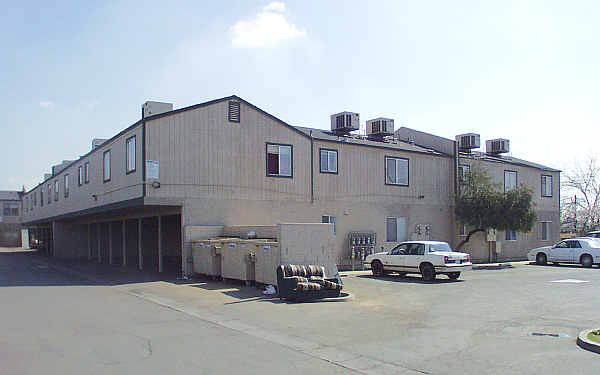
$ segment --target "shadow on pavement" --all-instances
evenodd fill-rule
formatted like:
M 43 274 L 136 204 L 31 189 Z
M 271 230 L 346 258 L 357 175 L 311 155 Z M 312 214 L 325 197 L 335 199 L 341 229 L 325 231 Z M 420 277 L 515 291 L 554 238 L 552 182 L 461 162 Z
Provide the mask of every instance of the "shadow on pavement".
M 400 283 L 425 284 L 432 285 L 439 284 L 437 285 L 459 283 L 464 281 L 460 279 L 456 280 L 451 280 L 447 278 L 443 278 L 446 276 L 438 276 L 435 280 L 429 281 L 424 281 L 421 277 L 417 276 L 406 276 L 402 277 L 397 275 L 390 275 L 378 277 L 371 275 L 358 275 L 354 277 L 360 278 L 380 280 L 393 282 Z

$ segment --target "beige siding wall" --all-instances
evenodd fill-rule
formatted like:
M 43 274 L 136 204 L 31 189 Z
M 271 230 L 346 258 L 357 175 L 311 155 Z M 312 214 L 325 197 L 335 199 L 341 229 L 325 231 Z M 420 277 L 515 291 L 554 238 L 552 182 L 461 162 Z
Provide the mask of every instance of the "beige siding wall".
M 227 101 L 153 120 L 147 121 L 147 160 L 160 161 L 160 189 L 149 187 L 146 195 L 151 198 L 191 198 L 274 200 L 299 200 L 306 201 L 310 199 L 310 166 L 305 162 L 308 158 L 310 146 L 308 139 L 242 103 L 241 108 L 241 121 L 237 123 L 228 121 L 228 105 Z M 293 178 L 266 177 L 266 142 L 289 144 L 293 145 Z
M 461 158 L 460 164 L 469 165 L 473 168 L 479 168 L 485 170 L 492 181 L 498 185 L 500 189 L 504 190 L 504 170 L 517 171 L 517 184 L 529 187 L 533 193 L 534 208 L 538 216 L 536 225 L 531 233 L 517 233 L 517 241 L 506 240 L 506 233 L 502 231 L 497 231 L 497 240 L 500 244 L 500 252 L 493 259 L 504 260 L 524 259 L 528 251 L 533 248 L 552 244 L 559 240 L 560 232 L 559 204 L 560 200 L 560 172 L 543 171 L 537 168 L 465 158 Z M 471 238 L 470 242 L 463 247 L 473 254 L 474 261 L 489 261 L 490 257 L 485 235 L 480 233 Z M 541 197 L 541 175 L 553 175 L 552 192 L 552 197 Z M 550 241 L 541 240 L 540 221 L 552 221 Z M 461 241 L 464 237 L 459 235 L 454 243 Z
M 26 194 L 27 198 L 35 194 L 37 203 L 33 208 L 33 210 L 29 209 L 23 213 L 23 222 L 35 221 L 118 202 L 142 196 L 141 174 L 142 170 L 142 137 L 141 126 L 139 125 L 121 135 L 78 161 Z M 134 173 L 126 174 L 125 160 L 126 156 L 125 145 L 126 139 L 134 135 L 136 136 L 136 169 Z M 111 179 L 107 182 L 103 182 L 103 155 L 106 150 L 111 150 Z M 89 183 L 78 186 L 78 166 L 84 166 L 87 161 L 90 165 L 90 174 Z M 69 174 L 69 197 L 64 196 L 64 174 Z M 55 200 L 54 191 L 55 181 L 58 181 L 59 189 L 58 200 Z M 52 186 L 51 203 L 48 203 L 48 186 Z M 44 205 L 40 205 L 40 192 L 42 188 L 44 193 Z M 95 194 L 98 199 L 93 199 Z

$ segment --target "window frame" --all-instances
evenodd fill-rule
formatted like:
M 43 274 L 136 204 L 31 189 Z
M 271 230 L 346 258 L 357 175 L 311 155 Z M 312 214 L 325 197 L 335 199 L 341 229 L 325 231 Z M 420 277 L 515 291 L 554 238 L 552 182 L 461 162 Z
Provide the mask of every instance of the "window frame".
M 87 184 L 90 182 L 90 173 L 89 175 L 90 169 L 90 165 L 89 161 L 84 164 L 84 183 Z
M 384 184 L 390 186 L 409 187 L 410 185 L 410 160 L 407 158 L 395 156 L 387 155 L 385 156 L 384 157 Z M 407 180 L 406 184 L 398 183 L 388 183 L 387 180 L 387 167 L 388 163 L 387 163 L 389 159 L 392 159 L 396 161 L 399 160 L 405 160 L 407 163 Z M 395 167 L 396 169 L 397 171 L 397 167 Z M 396 165 L 396 163 L 393 164 Z
M 339 172 L 339 155 L 338 150 L 334 149 L 324 148 L 319 148 L 319 169 L 320 173 L 329 174 L 333 174 L 337 175 Z M 326 171 L 322 169 L 322 164 L 323 152 L 324 150 L 327 154 L 328 168 L 329 166 L 329 154 L 330 152 L 335 153 L 336 157 L 336 161 L 335 165 L 336 169 L 335 171 L 330 171 L 328 170 Z
M 49 183 L 47 186 L 47 196 L 48 194 L 47 200 L 47 204 L 51 204 L 52 200 L 52 183 Z
M 63 184 L 64 182 L 64 198 L 68 198 L 69 196 L 69 189 L 70 185 L 69 180 L 69 175 L 68 173 L 64 175 Z
M 136 172 L 137 164 L 137 144 L 136 135 L 134 134 L 126 139 L 125 144 L 125 154 L 126 156 L 125 161 L 125 165 L 126 175 Z M 132 139 L 133 141 L 133 168 L 129 169 L 130 156 L 129 153 L 129 143 Z
M 552 236 L 551 235 L 551 225 L 552 221 L 540 221 L 539 223 L 541 224 L 540 228 L 539 239 L 541 241 L 551 241 Z M 542 226 L 543 226 L 546 225 L 546 238 L 543 237 L 543 233 Z
M 322 223 L 334 224 L 334 235 L 337 235 L 337 217 L 332 215 L 328 215 L 324 214 L 323 216 L 322 214 Z M 333 222 L 331 221 L 332 217 L 334 219 Z M 327 221 L 323 221 L 325 220 L 326 217 L 327 219 Z
M 83 167 L 81 164 L 78 168 L 78 186 L 82 186 L 83 182 Z
M 465 170 L 467 171 L 466 173 L 469 173 L 472 167 L 468 164 L 459 164 L 458 167 L 459 173 L 458 182 L 462 184 L 466 184 L 469 182 L 468 179 L 468 175 L 465 175 Z
M 3 204 L 3 216 L 13 217 L 15 216 L 19 216 L 19 204 L 18 202 L 10 201 L 5 201 Z M 17 211 L 13 212 L 13 209 Z
M 546 175 L 542 174 L 541 177 L 541 197 L 553 197 L 553 176 L 551 175 Z M 545 178 L 549 178 L 550 180 L 550 187 L 549 196 L 548 194 L 544 194 L 544 180 Z
M 408 217 L 406 216 L 387 216 L 385 221 L 386 229 L 386 243 L 401 243 L 406 242 L 409 238 L 408 228 L 409 224 Z M 405 225 L 405 237 L 407 238 L 401 239 L 397 238 L 399 237 L 398 229 L 398 219 L 404 219 Z M 395 222 L 395 235 L 396 239 L 394 240 L 390 240 L 390 234 L 388 230 L 388 220 L 389 220 L 394 218 Z
M 279 143 L 265 142 L 265 171 L 266 177 L 284 178 L 288 178 L 293 179 L 294 166 L 293 161 L 294 161 L 293 152 L 293 144 L 287 144 Z M 273 174 L 269 174 L 268 161 L 268 148 L 270 145 L 290 147 L 290 175 Z
M 513 242 L 518 241 L 518 238 L 517 231 L 511 231 L 507 230 L 506 232 L 505 230 L 505 241 Z M 514 232 L 514 239 L 512 235 L 509 236 L 509 234 L 513 234 Z
M 110 149 L 103 151 L 103 183 L 107 183 L 107 182 L 111 181 L 111 177 L 112 173 L 111 168 L 111 157 L 112 159 L 111 153 L 111 149 Z M 106 178 L 106 156 L 108 153 L 108 178 Z
M 57 178 L 54 182 L 54 200 L 56 203 L 59 199 L 59 181 Z
M 506 182 L 506 178 L 507 172 L 510 173 L 514 173 L 515 175 L 515 185 L 514 189 L 516 189 L 518 188 L 518 171 L 514 170 L 504 170 L 504 193 L 507 193 L 513 189 L 507 190 Z

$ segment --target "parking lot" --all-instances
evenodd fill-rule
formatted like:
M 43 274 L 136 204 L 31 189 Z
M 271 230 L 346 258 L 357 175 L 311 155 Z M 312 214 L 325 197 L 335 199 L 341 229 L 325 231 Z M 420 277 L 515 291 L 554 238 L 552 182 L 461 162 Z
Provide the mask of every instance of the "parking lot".
M 575 341 L 578 331 L 600 326 L 600 301 L 597 296 L 600 279 L 600 268 L 585 269 L 578 266 L 539 266 L 518 262 L 511 268 L 474 270 L 463 274 L 457 282 L 442 276 L 435 282 L 423 282 L 418 276 L 373 278 L 370 273 L 360 271 L 343 273 L 344 290 L 351 293 L 351 298 L 335 302 L 290 303 L 262 295 L 256 288 L 205 280 L 163 280 L 148 274 L 125 278 L 120 267 L 82 263 L 66 263 L 29 253 L 5 251 L 0 255 L 0 294 L 3 318 L 0 322 L 0 374 L 55 373 L 176 373 L 192 371 L 199 373 L 275 373 L 286 372 L 389 374 L 598 374 L 600 356 L 577 347 Z

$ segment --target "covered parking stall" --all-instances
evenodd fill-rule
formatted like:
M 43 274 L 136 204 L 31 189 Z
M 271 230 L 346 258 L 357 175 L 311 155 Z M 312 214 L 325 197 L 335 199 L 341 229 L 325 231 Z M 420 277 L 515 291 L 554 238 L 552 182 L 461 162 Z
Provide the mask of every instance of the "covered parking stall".
M 163 272 L 180 275 L 183 267 L 182 252 L 182 237 L 181 206 L 147 205 L 139 205 L 131 207 L 110 209 L 100 212 L 65 215 L 48 223 L 37 223 L 36 226 L 50 227 L 52 236 L 52 255 L 58 258 L 84 260 L 133 268 L 146 271 Z

